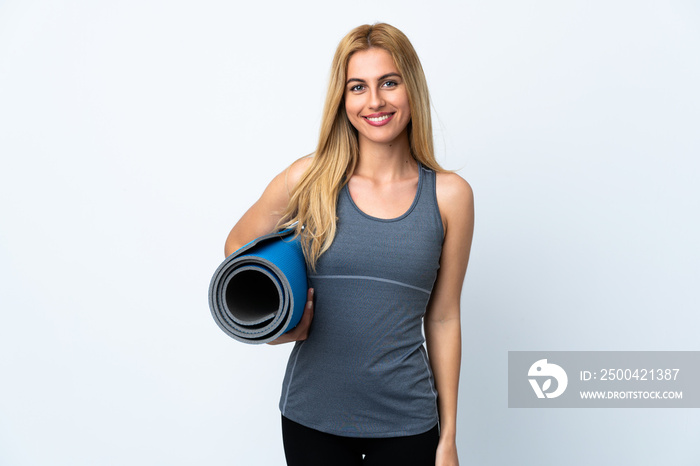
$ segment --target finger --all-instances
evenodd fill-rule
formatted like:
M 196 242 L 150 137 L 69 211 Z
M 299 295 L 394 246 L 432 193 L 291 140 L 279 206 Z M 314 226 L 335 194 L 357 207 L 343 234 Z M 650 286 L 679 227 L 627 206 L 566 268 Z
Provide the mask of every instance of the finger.
M 292 329 L 271 342 L 268 342 L 269 345 L 276 345 L 296 341 L 302 341 L 308 339 L 309 328 L 314 315 L 313 306 L 313 299 L 314 291 L 311 287 L 307 292 L 307 300 L 302 317 L 297 325 Z
M 313 302 L 309 301 L 306 305 L 302 318 L 297 326 L 293 330 L 293 337 L 297 340 L 303 340 L 307 339 L 311 322 L 313 318 L 314 311 L 313 310 Z
M 307 296 L 307 302 L 305 308 L 304 314 L 301 318 L 307 317 L 310 321 L 313 316 L 314 310 L 314 304 L 313 299 L 314 295 L 314 291 L 313 289 L 309 289 Z M 308 318 L 307 316 L 308 313 Z

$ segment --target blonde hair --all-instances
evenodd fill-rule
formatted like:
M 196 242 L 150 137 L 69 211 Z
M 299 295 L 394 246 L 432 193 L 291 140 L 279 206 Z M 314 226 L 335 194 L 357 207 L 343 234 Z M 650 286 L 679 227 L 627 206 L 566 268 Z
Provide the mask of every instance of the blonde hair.
M 351 56 L 356 52 L 376 47 L 386 50 L 391 56 L 406 86 L 411 114 L 411 119 L 407 128 L 411 154 L 416 161 L 433 170 L 443 172 L 434 157 L 429 96 L 426 79 L 418 57 L 408 38 L 399 29 L 384 23 L 378 23 L 373 25 L 362 25 L 349 32 L 339 43 L 332 62 L 329 85 L 323 112 L 318 145 L 311 163 L 292 191 L 289 203 L 282 215 L 279 226 L 283 228 L 290 227 L 297 221 L 296 232 L 301 235 L 301 242 L 307 262 L 313 270 L 318 259 L 330 246 L 335 236 L 336 228 L 336 205 L 338 194 L 354 171 L 359 155 L 357 132 L 348 119 L 344 106 L 347 67 Z

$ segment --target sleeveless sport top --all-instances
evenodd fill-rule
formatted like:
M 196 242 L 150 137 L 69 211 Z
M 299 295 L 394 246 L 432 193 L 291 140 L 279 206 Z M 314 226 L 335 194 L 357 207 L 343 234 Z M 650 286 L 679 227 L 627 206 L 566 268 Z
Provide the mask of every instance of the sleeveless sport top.
M 315 292 L 315 311 L 308 339 L 295 345 L 291 353 L 284 378 L 280 404 L 282 414 L 293 421 L 320 431 L 349 437 L 388 437 L 420 434 L 432 428 L 438 421 L 436 394 L 433 378 L 423 343 L 422 321 L 437 274 L 442 247 L 443 229 L 435 192 L 435 172 L 420 166 L 417 192 L 412 205 L 402 216 L 392 219 L 380 219 L 365 214 L 354 204 L 346 185 L 339 194 L 337 208 L 337 232 L 331 247 L 319 258 L 315 272 L 309 271 L 309 281 Z

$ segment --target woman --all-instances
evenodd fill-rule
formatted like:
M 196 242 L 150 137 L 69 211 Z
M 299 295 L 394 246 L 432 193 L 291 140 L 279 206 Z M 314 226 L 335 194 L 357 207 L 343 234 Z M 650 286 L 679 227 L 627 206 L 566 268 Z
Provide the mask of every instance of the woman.
M 300 159 L 271 181 L 261 197 L 233 228 L 226 242 L 226 255 L 254 238 L 296 222 L 307 261 L 310 286 L 307 307 L 298 326 L 272 343 L 296 342 L 289 359 L 280 402 L 286 458 L 289 465 L 457 465 L 456 434 L 457 394 L 461 353 L 460 298 L 473 232 L 473 199 L 470 186 L 460 177 L 439 167 L 434 156 L 427 84 L 418 57 L 405 35 L 388 24 L 358 26 L 341 41 L 334 57 L 318 147 L 311 156 Z M 427 350 L 423 347 L 423 325 Z

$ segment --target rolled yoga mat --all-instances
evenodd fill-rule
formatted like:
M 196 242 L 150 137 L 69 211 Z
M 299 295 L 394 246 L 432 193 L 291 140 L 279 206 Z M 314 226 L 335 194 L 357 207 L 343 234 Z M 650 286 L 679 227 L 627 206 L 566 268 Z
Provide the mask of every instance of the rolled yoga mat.
M 220 328 L 231 337 L 244 343 L 259 344 L 270 342 L 297 325 L 303 313 L 306 301 L 307 286 L 306 266 L 299 238 L 294 236 L 294 228 L 263 236 L 252 241 L 228 256 L 217 269 L 212 278 L 209 289 L 209 303 L 212 316 Z

